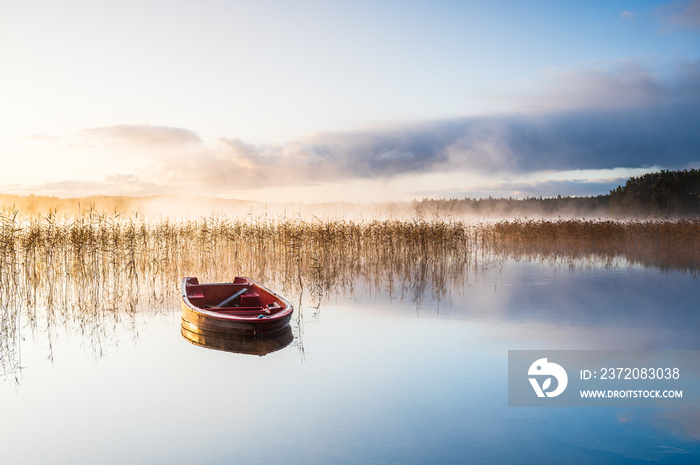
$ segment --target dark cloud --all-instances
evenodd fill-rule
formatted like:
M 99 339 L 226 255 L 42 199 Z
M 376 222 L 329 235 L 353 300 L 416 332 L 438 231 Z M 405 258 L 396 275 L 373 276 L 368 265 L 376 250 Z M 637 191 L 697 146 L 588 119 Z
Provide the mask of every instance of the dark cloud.
M 198 134 L 188 129 L 172 127 L 146 125 L 127 124 L 87 129 L 82 132 L 91 139 L 103 140 L 106 144 L 123 145 L 143 145 L 147 146 L 154 145 L 179 145 L 196 143 L 200 143 L 201 139 Z
M 700 160 L 700 134 L 697 130 L 700 125 L 700 108 L 675 105 L 669 106 L 619 111 L 554 113 L 535 118 L 504 118 L 497 121 L 499 135 L 490 139 L 488 134 L 480 138 L 470 137 L 468 151 L 456 151 L 451 161 L 468 169 L 484 168 L 471 161 L 480 144 L 487 145 L 491 139 L 499 141 L 495 151 L 503 164 L 494 171 L 527 172 L 549 170 L 560 171 L 582 169 L 607 169 L 620 167 L 633 168 L 658 165 L 670 168 L 679 168 Z M 482 150 L 483 155 L 488 155 L 487 150 Z
M 700 62 L 678 62 L 666 78 L 634 62 L 625 62 L 615 66 L 587 68 L 556 74 L 551 94 L 543 100 L 565 95 L 571 100 L 544 112 L 505 116 L 475 117 L 381 127 L 355 131 L 320 133 L 286 144 L 256 145 L 237 139 L 221 138 L 219 151 L 200 156 L 199 176 L 214 185 L 230 182 L 231 176 L 237 176 L 239 186 L 247 188 L 269 184 L 284 185 L 356 179 L 392 178 L 398 175 L 461 171 L 490 175 L 529 172 L 661 167 L 671 169 L 688 167 L 700 162 L 700 66 Z M 593 103 L 586 105 L 577 104 L 587 98 Z
M 218 175 L 235 169 L 257 180 L 274 177 L 282 183 L 285 176 L 292 176 L 291 180 L 374 178 L 390 177 L 403 174 L 458 170 L 482 173 L 523 173 L 549 170 L 556 171 L 650 167 L 681 168 L 700 161 L 700 109 L 694 106 L 668 105 L 644 109 L 609 111 L 565 112 L 534 116 L 511 117 L 469 118 L 380 130 L 317 135 L 292 145 L 254 146 L 238 141 L 225 140 L 224 156 L 200 168 Z
M 404 173 L 429 171 L 437 164 L 447 161 L 447 155 L 444 151 L 445 143 L 459 136 L 461 129 L 451 121 L 411 125 L 400 127 L 391 127 L 362 131 L 317 134 L 302 141 L 301 146 L 313 161 L 333 163 L 337 165 L 338 171 L 347 177 L 373 178 L 391 176 Z
M 700 164 L 700 108 L 694 105 L 673 104 L 632 110 L 564 112 L 525 116 L 467 118 L 364 131 L 321 134 L 288 144 L 255 145 L 236 139 L 220 139 L 218 148 L 160 160 L 157 178 L 172 183 L 182 182 L 205 187 L 212 191 L 250 189 L 272 186 L 306 185 L 346 180 L 390 178 L 401 175 L 437 172 L 466 172 L 488 176 L 553 171 L 592 170 L 620 168 L 652 168 L 678 169 Z

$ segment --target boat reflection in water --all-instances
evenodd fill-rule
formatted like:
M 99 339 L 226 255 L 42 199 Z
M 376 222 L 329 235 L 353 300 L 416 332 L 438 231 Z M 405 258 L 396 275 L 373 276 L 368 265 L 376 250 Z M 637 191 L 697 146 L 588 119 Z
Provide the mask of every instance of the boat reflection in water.
M 181 333 L 186 339 L 195 344 L 221 350 L 246 354 L 265 355 L 287 346 L 293 339 L 290 323 L 293 307 L 288 301 L 249 278 L 236 277 L 233 283 L 200 284 L 197 278 L 189 277 L 182 280 L 182 324 Z
M 273 335 L 253 336 L 234 334 L 228 334 L 201 329 L 184 320 L 182 322 L 181 333 L 184 338 L 190 342 L 196 345 L 212 349 L 236 353 L 263 356 L 282 349 L 290 345 L 294 338 L 291 326 L 287 327 Z

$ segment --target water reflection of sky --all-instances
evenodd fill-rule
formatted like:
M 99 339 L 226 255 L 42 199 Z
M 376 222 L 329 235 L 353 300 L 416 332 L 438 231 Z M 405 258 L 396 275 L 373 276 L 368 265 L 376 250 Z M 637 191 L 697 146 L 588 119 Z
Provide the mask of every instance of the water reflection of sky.
M 190 344 L 180 336 L 178 311 L 150 314 L 146 311 L 114 325 L 101 356 L 96 356 L 89 339 L 77 332 L 54 330 L 50 353 L 43 331 L 25 332 L 21 350 L 22 374 L 20 384 L 0 383 L 0 440 L 4 463 L 384 463 L 697 463 L 700 457 L 700 431 L 696 409 L 509 408 L 507 396 L 507 353 L 508 349 L 700 348 L 699 282 L 690 275 L 642 268 L 572 267 L 510 260 L 474 270 L 448 299 L 435 300 L 428 291 L 419 307 L 414 301 L 356 287 L 354 295 L 330 296 L 317 313 L 306 304 L 303 327 L 295 326 L 296 339 L 290 346 L 262 357 L 212 350 Z

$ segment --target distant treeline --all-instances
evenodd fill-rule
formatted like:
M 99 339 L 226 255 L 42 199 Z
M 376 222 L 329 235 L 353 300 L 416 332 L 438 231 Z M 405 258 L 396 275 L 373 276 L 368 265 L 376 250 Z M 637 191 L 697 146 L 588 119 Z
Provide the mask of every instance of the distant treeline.
M 488 217 L 511 217 L 524 216 L 532 218 L 539 217 L 588 217 L 647 218 L 651 217 L 666 218 L 689 218 L 700 217 L 700 170 L 693 169 L 677 171 L 662 171 L 629 178 L 623 186 L 619 186 L 607 195 L 588 197 L 566 197 L 560 196 L 547 198 L 533 197 L 524 199 L 500 198 L 474 199 L 425 199 L 414 202 L 414 208 L 417 214 L 433 215 L 437 214 Z
M 193 217 L 224 214 L 231 216 L 257 216 L 261 215 L 282 216 L 351 216 L 421 217 L 426 219 L 440 217 L 512 218 L 516 217 L 541 218 L 573 217 L 582 218 L 700 218 L 700 169 L 664 171 L 629 178 L 623 186 L 619 186 L 607 195 L 584 197 L 531 197 L 523 199 L 501 198 L 469 199 L 424 199 L 411 202 L 387 202 L 374 204 L 342 203 L 267 203 L 244 200 L 203 197 L 169 196 L 134 197 L 100 196 L 80 198 L 62 198 L 39 196 L 0 195 L 0 206 L 4 210 L 17 210 L 23 216 L 45 215 L 51 213 L 61 216 L 78 214 L 91 210 L 109 214 L 128 215 L 136 214 Z

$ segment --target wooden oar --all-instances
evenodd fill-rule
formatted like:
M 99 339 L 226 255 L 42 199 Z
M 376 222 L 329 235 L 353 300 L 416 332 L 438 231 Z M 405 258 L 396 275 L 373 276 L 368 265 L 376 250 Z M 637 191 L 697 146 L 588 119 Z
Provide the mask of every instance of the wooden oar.
M 219 307 L 225 307 L 228 303 L 232 301 L 236 298 L 243 294 L 247 291 L 247 288 L 243 288 L 243 289 L 223 301 L 216 306 Z

